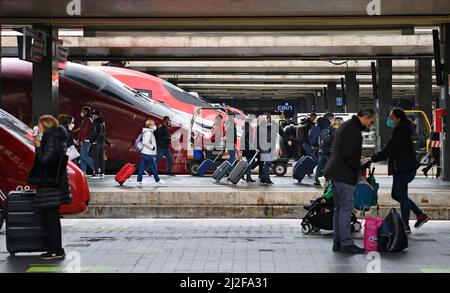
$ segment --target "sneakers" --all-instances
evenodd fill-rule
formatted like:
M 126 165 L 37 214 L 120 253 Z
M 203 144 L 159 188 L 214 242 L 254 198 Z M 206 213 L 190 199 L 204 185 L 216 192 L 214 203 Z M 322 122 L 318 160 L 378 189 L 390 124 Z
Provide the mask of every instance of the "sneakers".
M 266 180 L 262 179 L 260 181 L 260 185 L 265 186 L 269 185 L 268 184 L 268 182 Z
M 321 177 L 318 179 L 320 184 L 322 188 L 326 188 L 326 185 L 327 181 L 325 177 Z
M 425 214 L 421 214 L 421 215 L 417 217 L 417 220 L 414 226 L 416 229 L 420 228 L 420 227 L 431 219 L 431 217 Z
M 246 179 L 247 184 L 248 183 L 250 183 L 257 182 L 255 180 L 250 177 Z
M 321 184 L 319 180 L 317 179 L 316 178 L 313 184 L 315 186 L 320 186 Z
M 144 184 L 141 180 L 141 182 L 138 182 L 139 187 L 140 186 L 144 186 Z
M 41 254 L 40 258 L 44 260 L 58 260 L 63 259 L 65 258 L 65 254 L 64 250 L 59 250 L 61 251 L 51 251 Z
M 92 179 L 96 179 L 100 178 L 100 175 L 98 174 L 93 174 L 93 176 L 92 174 L 90 178 Z
M 407 225 L 406 227 L 405 225 L 405 230 L 407 234 L 411 234 L 411 229 L 409 225 Z
M 349 254 L 365 254 L 365 250 L 364 249 L 359 247 L 354 244 L 353 245 L 347 246 L 341 246 L 339 250 L 339 252 Z
M 100 179 L 101 178 L 104 178 L 105 174 L 103 173 L 99 174 Z
M 269 179 L 265 182 L 269 185 L 273 185 L 274 183 Z
M 157 185 L 161 185 L 165 184 L 165 181 L 164 181 L 160 179 L 158 182 L 156 182 Z

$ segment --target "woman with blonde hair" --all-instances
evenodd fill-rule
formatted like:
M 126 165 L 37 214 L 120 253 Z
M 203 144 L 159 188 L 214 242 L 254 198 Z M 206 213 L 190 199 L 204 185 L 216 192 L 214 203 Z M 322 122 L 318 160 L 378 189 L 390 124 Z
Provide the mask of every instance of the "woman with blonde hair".
M 48 251 L 40 256 L 43 259 L 64 259 L 65 253 L 62 244 L 61 225 L 60 221 L 59 208 L 61 204 L 67 204 L 71 202 L 71 196 L 67 172 L 67 156 L 66 156 L 68 136 L 67 130 L 63 127 L 58 125 L 58 120 L 50 115 L 44 115 L 39 118 L 38 125 L 38 132 L 34 139 L 35 151 L 36 155 L 33 167 L 28 177 L 29 184 L 37 185 L 36 196 L 34 202 L 35 207 L 41 210 L 46 224 L 48 235 Z
M 163 183 L 159 177 L 155 158 L 157 154 L 157 145 L 154 133 L 155 129 L 156 131 L 156 126 L 154 121 L 150 119 L 145 121 L 145 125 L 142 131 L 143 135 L 142 136 L 142 143 L 143 147 L 141 151 L 141 161 L 139 166 L 138 173 L 137 181 L 139 185 L 143 185 L 143 182 L 142 182 L 144 171 L 149 164 L 149 171 L 153 176 L 157 184 L 161 184 Z

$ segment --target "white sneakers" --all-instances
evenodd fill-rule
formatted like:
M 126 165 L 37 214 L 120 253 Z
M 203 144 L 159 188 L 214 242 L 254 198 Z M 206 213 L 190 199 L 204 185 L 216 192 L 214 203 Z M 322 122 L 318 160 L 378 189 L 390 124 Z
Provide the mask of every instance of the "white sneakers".
M 325 177 L 321 176 L 323 177 L 321 177 L 318 179 L 322 188 L 326 188 L 326 181 Z
M 155 183 L 158 185 L 164 185 L 165 183 L 165 181 L 161 180 Z M 144 182 L 137 182 L 138 186 L 144 186 L 145 185 Z

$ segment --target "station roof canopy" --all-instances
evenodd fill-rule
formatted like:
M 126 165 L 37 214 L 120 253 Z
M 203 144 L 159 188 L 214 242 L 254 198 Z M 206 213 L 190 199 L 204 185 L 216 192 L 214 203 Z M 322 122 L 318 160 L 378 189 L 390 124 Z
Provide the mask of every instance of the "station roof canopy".
M 446 0 L 434 0 L 430 1 L 416 0 L 341 0 L 337 1 L 323 0 L 247 0 L 243 1 L 229 0 L 179 0 L 175 1 L 161 0 L 135 0 L 131 1 L 115 0 L 80 0 L 76 1 L 46 0 L 35 1 L 31 0 L 12 1 L 8 0 L 0 0 L 0 24 L 35 24 L 39 23 L 60 26 L 69 26 L 116 27 L 120 28 L 133 27 L 151 27 L 155 29 L 204 28 L 216 29 L 221 28 L 239 27 L 249 29 L 253 28 L 262 29 L 267 27 L 284 29 L 288 28 L 324 26 L 419 25 L 433 25 L 448 22 L 450 13 L 450 2 Z M 81 6 L 72 6 L 78 2 Z M 377 16 L 368 16 L 375 13 Z
M 95 0 L 64 1 L 58 0 L 23 1 L 0 0 L 0 23 L 4 29 L 16 29 L 22 26 L 41 25 L 51 25 L 61 30 L 81 32 L 77 34 L 58 35 L 69 49 L 69 59 L 78 62 L 87 62 L 91 64 L 123 63 L 126 67 L 170 79 L 186 90 L 195 91 L 208 98 L 221 97 L 253 98 L 262 97 L 297 97 L 304 94 L 324 90 L 328 81 L 337 82 L 339 89 L 340 79 L 349 71 L 357 72 L 361 96 L 371 96 L 370 63 L 381 58 L 393 58 L 393 96 L 414 97 L 416 64 L 414 58 L 433 58 L 433 44 L 431 30 L 450 22 L 450 0 L 256 0 Z M 2 55 L 12 57 L 17 56 L 17 37 L 2 35 Z

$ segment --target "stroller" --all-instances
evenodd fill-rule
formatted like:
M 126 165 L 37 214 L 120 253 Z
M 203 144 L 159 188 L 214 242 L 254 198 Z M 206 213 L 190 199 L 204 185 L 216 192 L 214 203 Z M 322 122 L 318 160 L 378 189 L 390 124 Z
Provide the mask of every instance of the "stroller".
M 314 200 L 309 204 L 304 204 L 304 209 L 308 211 L 306 215 L 302 219 L 301 226 L 303 234 L 308 234 L 311 232 L 317 232 L 321 230 L 326 230 L 330 231 L 333 230 L 334 205 L 333 196 L 333 187 L 330 182 L 327 186 L 324 194 L 318 198 Z M 356 215 L 352 212 L 351 224 L 351 228 L 352 232 L 359 232 L 362 228 L 362 224 L 357 219 Z
M 330 182 L 327 186 L 323 195 L 305 206 L 304 207 L 308 212 L 302 220 L 301 226 L 303 234 L 307 234 L 312 231 L 316 232 L 320 230 L 333 230 L 333 218 L 334 212 L 333 191 L 333 187 Z M 379 185 L 376 181 L 374 174 L 375 168 L 370 169 L 370 164 L 367 168 L 362 168 L 361 177 L 358 184 L 356 185 L 354 195 L 354 205 L 355 209 L 364 213 L 370 210 L 371 206 L 377 206 L 377 215 L 378 213 L 378 193 Z M 359 232 L 363 225 L 358 221 L 355 213 L 352 213 L 351 226 L 352 232 Z

